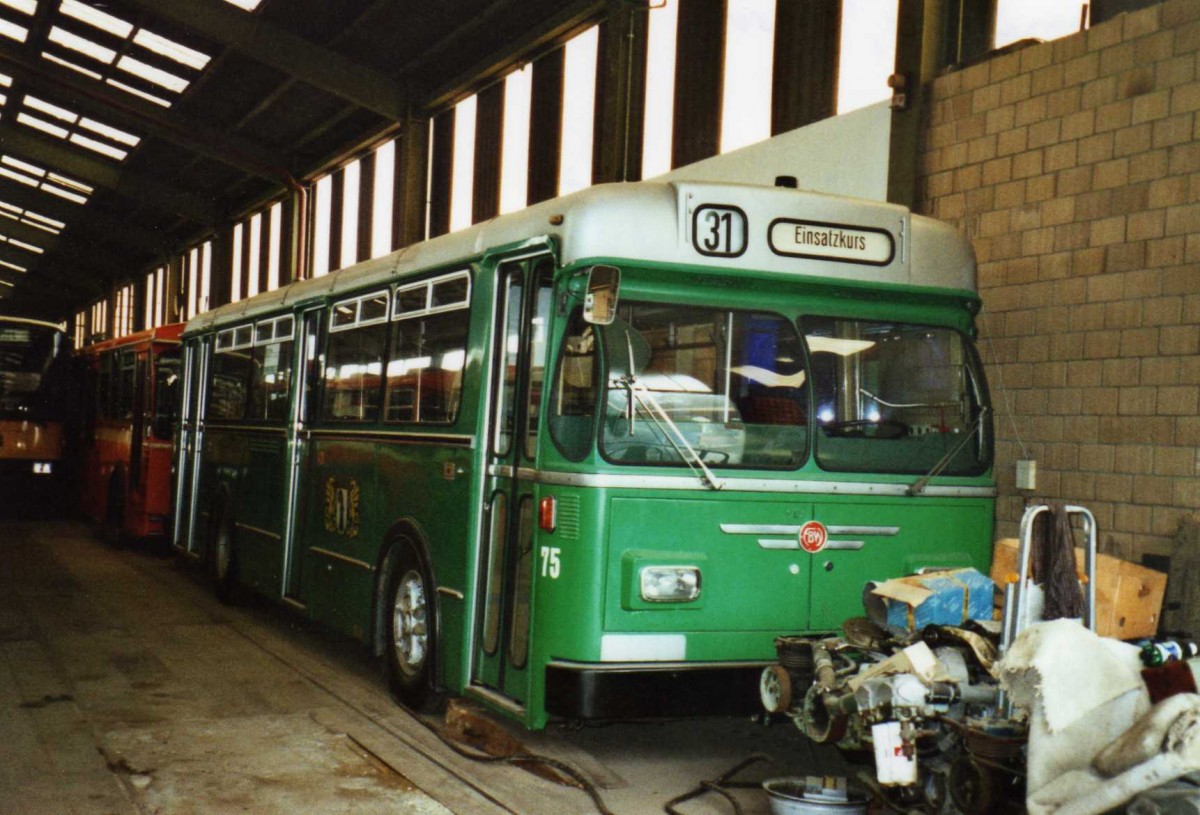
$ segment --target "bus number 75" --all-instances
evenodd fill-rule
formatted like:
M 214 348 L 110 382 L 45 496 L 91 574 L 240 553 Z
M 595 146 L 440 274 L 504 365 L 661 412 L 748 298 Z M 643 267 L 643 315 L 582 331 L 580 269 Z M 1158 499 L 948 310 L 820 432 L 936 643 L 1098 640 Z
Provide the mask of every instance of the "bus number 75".
M 541 576 L 556 579 L 561 575 L 560 547 L 541 546 L 540 550 L 541 562 Z

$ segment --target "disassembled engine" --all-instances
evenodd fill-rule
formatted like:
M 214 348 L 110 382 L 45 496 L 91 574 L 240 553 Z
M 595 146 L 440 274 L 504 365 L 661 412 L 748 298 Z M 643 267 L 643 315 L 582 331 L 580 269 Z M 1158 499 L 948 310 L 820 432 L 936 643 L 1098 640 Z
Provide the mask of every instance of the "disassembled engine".
M 875 759 L 875 775 L 865 772 L 858 777 L 874 794 L 893 807 L 949 815 L 1021 811 L 1026 727 L 1024 720 L 1004 715 L 1005 701 L 993 673 L 999 635 L 986 625 L 968 620 L 962 627 L 931 625 L 916 633 L 892 635 L 864 618 L 848 621 L 844 637 L 818 640 L 785 636 L 776 640 L 779 663 L 764 670 L 760 685 L 763 706 L 771 713 L 787 715 L 807 737 L 818 743 L 835 744 L 850 756 L 871 750 Z

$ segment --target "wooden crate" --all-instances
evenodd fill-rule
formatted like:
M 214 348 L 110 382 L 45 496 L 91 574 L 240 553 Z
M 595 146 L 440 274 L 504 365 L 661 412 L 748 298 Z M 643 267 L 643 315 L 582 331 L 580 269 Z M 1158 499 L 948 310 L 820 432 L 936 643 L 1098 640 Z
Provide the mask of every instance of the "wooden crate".
M 1097 634 L 1124 640 L 1154 636 L 1158 628 L 1167 579 L 1167 575 L 1109 555 L 1098 554 L 1096 565 Z M 1016 539 L 1002 539 L 996 542 L 990 577 L 1002 588 L 1010 579 L 1015 581 L 1018 569 L 1017 558 L 1019 543 Z M 1085 554 L 1083 549 L 1075 548 L 1077 571 L 1084 575 Z

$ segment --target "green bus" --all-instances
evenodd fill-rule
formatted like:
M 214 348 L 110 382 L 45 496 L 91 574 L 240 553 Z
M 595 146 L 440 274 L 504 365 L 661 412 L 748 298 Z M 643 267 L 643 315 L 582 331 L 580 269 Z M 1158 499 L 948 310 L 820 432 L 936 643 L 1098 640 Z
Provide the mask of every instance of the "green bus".
M 950 227 L 896 206 L 787 189 L 714 183 L 644 182 L 602 185 L 202 314 L 185 327 L 185 403 L 180 420 L 174 518 L 176 549 L 205 565 L 220 595 L 244 585 L 366 643 L 385 661 L 394 695 L 413 708 L 437 704 L 446 693 L 470 696 L 535 729 L 554 717 L 584 719 L 705 712 L 729 702 L 755 710 L 758 677 L 780 635 L 833 631 L 861 611 L 863 584 L 928 568 L 989 565 L 994 513 L 993 436 L 987 387 L 973 341 L 978 301 L 971 244 Z

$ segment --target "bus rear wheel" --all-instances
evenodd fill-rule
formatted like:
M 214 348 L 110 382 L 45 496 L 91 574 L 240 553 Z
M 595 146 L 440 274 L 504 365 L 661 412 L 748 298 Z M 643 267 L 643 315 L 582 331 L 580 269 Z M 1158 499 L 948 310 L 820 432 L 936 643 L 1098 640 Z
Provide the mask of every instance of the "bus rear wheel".
M 236 568 L 234 556 L 233 523 L 227 498 L 222 496 L 213 502 L 214 510 L 208 543 L 208 571 L 217 597 L 222 603 L 231 604 L 235 600 Z
M 107 493 L 105 515 L 101 523 L 100 530 L 101 539 L 110 546 L 119 547 L 124 543 L 125 539 L 123 528 L 124 524 L 124 516 L 125 494 L 123 482 L 118 469 L 110 478 Z
M 413 710 L 428 711 L 440 706 L 441 696 L 435 692 L 433 667 L 436 642 L 435 607 L 432 594 L 432 584 L 412 544 L 404 541 L 398 544 L 398 550 L 389 577 L 386 595 L 386 624 L 385 657 L 390 689 L 399 702 Z

